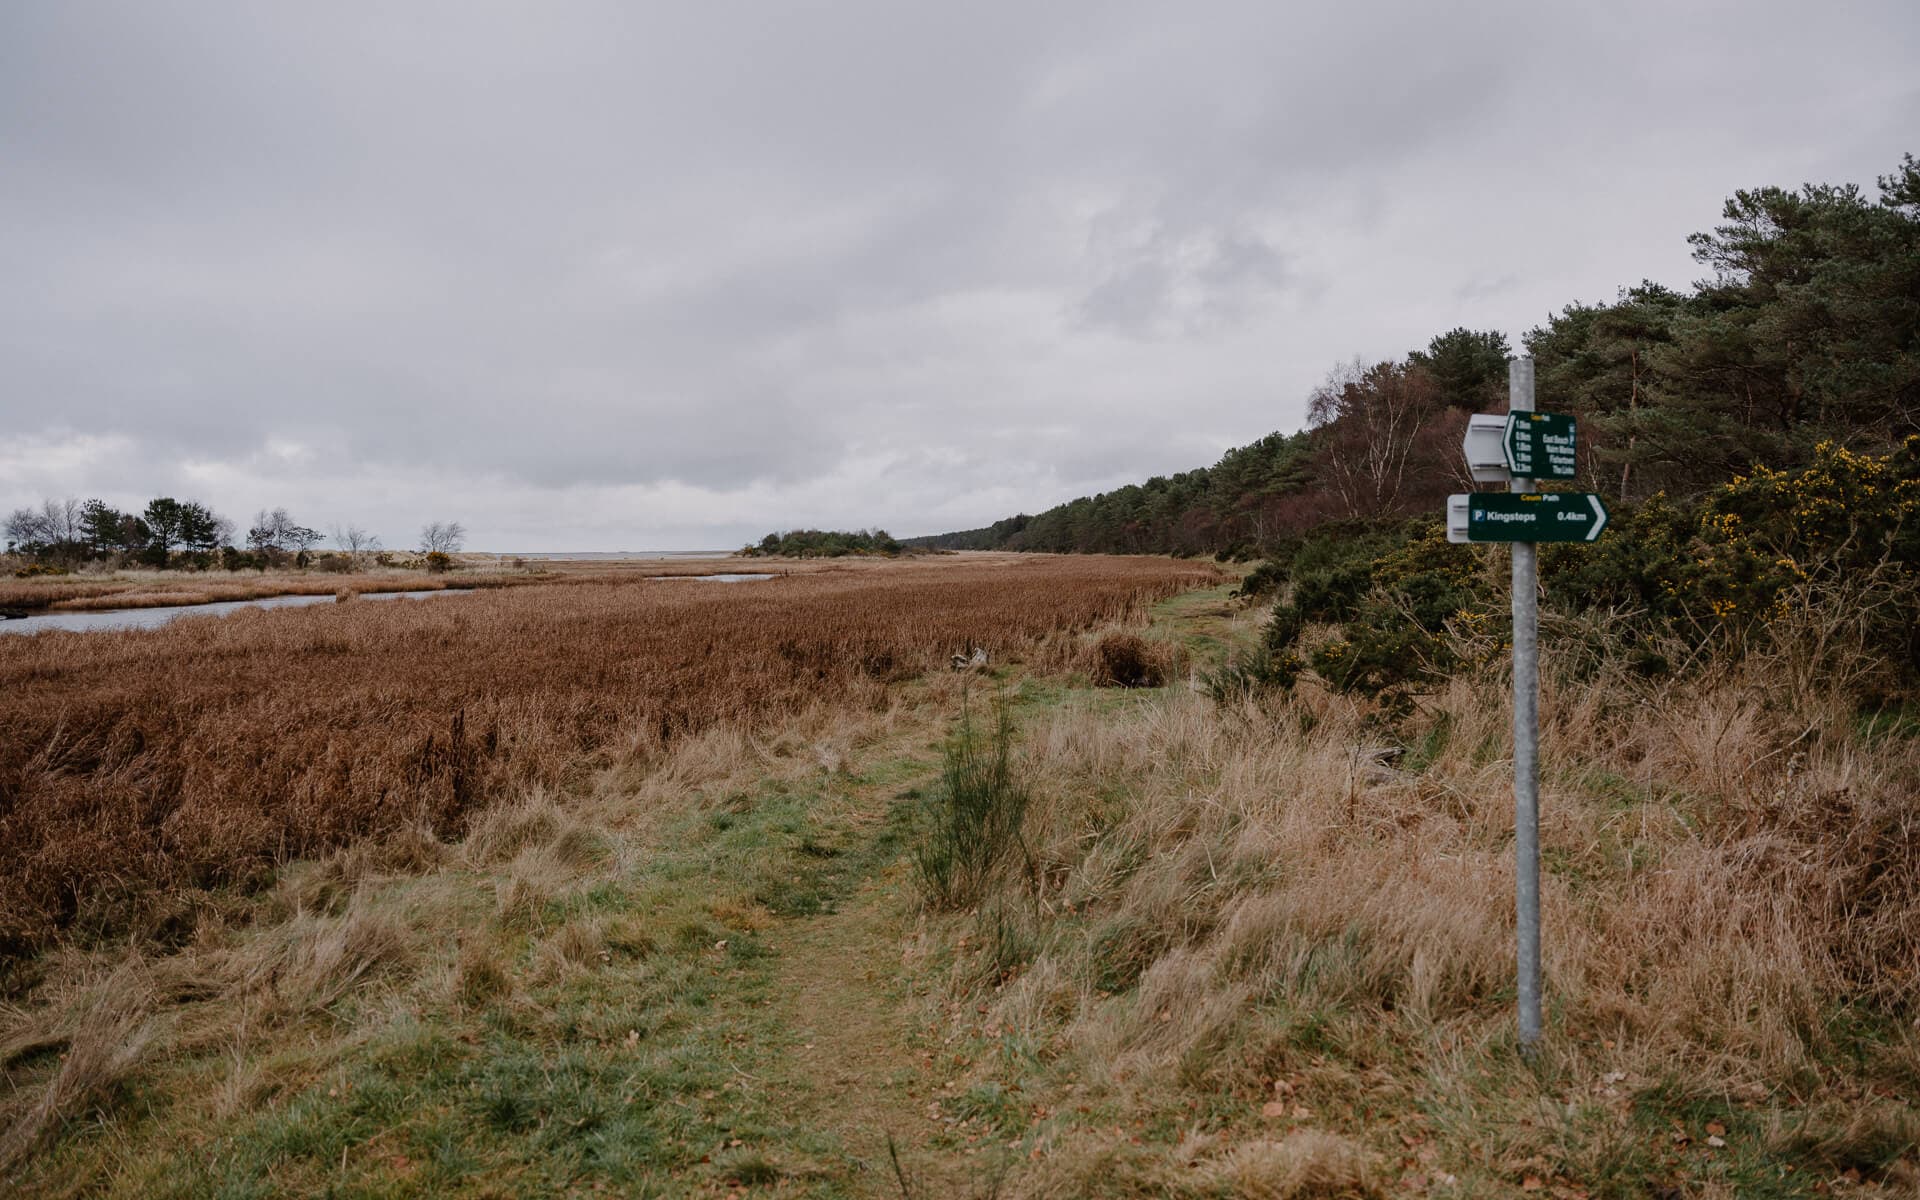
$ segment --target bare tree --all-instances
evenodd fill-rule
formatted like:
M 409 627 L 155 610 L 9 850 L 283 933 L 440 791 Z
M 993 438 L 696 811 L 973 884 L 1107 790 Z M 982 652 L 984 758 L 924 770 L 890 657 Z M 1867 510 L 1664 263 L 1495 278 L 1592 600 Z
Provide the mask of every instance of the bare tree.
M 78 498 L 54 499 L 48 498 L 37 508 L 22 508 L 14 510 L 5 520 L 5 535 L 9 543 L 23 550 L 34 552 L 47 551 L 70 552 L 81 545 L 84 540 L 81 518 L 84 506 Z
M 69 497 L 61 500 L 49 499 L 43 501 L 41 510 L 51 541 L 61 544 L 79 543 L 82 539 L 81 516 L 84 506 L 81 500 L 76 497 Z
M 38 510 L 23 507 L 13 511 L 6 517 L 4 532 L 10 549 L 17 548 L 24 551 L 31 551 L 47 544 L 49 540 L 43 515 Z
M 423 527 L 420 537 L 420 549 L 423 554 L 437 553 L 450 555 L 459 551 L 464 544 L 465 528 L 457 521 L 434 521 Z
M 334 525 L 332 532 L 333 540 L 337 548 L 345 552 L 357 567 L 364 555 L 375 553 L 381 549 L 380 539 L 357 525 L 349 524 L 344 526 Z
M 317 530 L 298 524 L 283 506 L 268 512 L 264 510 L 257 513 L 253 525 L 248 532 L 248 545 L 257 552 L 298 554 L 303 553 L 322 540 Z
M 1403 502 L 1409 468 L 1423 434 L 1442 408 L 1440 391 L 1428 373 L 1419 368 L 1389 361 L 1364 368 L 1358 359 L 1335 369 L 1311 398 L 1308 417 L 1313 425 L 1324 429 L 1324 475 L 1350 517 L 1394 514 Z

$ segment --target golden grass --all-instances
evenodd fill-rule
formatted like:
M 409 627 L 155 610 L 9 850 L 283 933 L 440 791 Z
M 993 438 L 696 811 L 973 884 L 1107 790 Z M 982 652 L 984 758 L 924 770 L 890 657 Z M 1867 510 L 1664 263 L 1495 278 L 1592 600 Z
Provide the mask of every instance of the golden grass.
M 1024 736 L 1032 870 L 1009 874 L 980 907 L 989 936 L 967 938 L 927 1020 L 1016 1039 L 1074 1085 L 1074 1098 L 1160 1119 L 1191 1097 L 1231 1098 L 1255 1111 L 1283 1088 L 1272 1125 L 1281 1145 L 1327 1127 L 1368 1133 L 1378 1153 L 1444 1135 L 1416 1114 L 1481 1105 L 1468 1127 L 1476 1140 L 1497 1140 L 1512 1183 L 1588 1154 L 1581 1177 L 1605 1176 L 1607 1152 L 1568 1131 L 1574 1115 L 1632 1138 L 1625 1097 L 1657 1089 L 1742 1106 L 1776 1103 L 1800 1115 L 1775 1121 L 1766 1146 L 1843 1169 L 1920 1137 L 1914 1108 L 1888 1101 L 1920 1078 L 1920 791 L 1920 745 L 1910 738 L 1864 743 L 1837 710 L 1793 712 L 1768 675 L 1725 672 L 1658 687 L 1613 675 L 1548 683 L 1543 814 L 1545 961 L 1551 1027 L 1542 1079 L 1562 1118 L 1486 1110 L 1487 1061 L 1512 1061 L 1513 887 L 1508 708 L 1501 679 L 1456 680 L 1405 727 L 1388 733 L 1363 706 L 1305 687 L 1285 703 L 1222 708 L 1191 690 L 1117 707 L 1091 696 L 1034 713 Z M 1167 1159 L 1119 1151 L 1095 1129 L 1065 1135 L 1015 1188 L 1018 1195 L 1288 1195 L 1279 1148 L 1216 1148 L 1166 1175 Z M 1364 1155 L 1331 1187 L 1302 1194 L 1372 1194 Z M 1230 1180 L 1239 1163 L 1269 1154 L 1258 1183 Z M 1884 1182 L 1920 1184 L 1920 1175 L 1895 1163 Z
M 1056 558 L 926 562 L 818 572 L 749 585 L 698 585 L 591 576 L 570 585 L 517 587 L 451 601 L 316 606 L 107 634 L 47 633 L 0 643 L 0 952 L 18 954 L 64 926 L 108 932 L 152 924 L 155 893 L 262 881 L 271 865 L 405 828 L 454 831 L 488 801 L 623 761 L 646 762 L 666 746 L 723 725 L 741 736 L 771 719 L 815 706 L 881 705 L 888 682 L 942 668 L 953 651 L 984 644 L 997 653 L 1066 654 L 1065 632 L 1110 620 L 1213 575 L 1212 567 L 1149 559 Z

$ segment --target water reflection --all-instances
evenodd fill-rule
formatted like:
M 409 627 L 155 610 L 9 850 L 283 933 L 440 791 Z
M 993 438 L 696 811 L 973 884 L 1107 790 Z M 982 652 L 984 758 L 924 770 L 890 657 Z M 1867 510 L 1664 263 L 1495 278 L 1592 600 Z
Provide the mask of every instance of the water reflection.
M 57 611 L 33 613 L 26 618 L 0 621 L 0 634 L 17 633 L 29 634 L 47 630 L 77 631 L 82 632 L 156 628 L 182 616 L 221 616 L 246 608 L 293 607 L 336 602 L 333 594 L 275 596 L 259 599 L 161 607 L 88 611 Z M 361 594 L 359 600 L 384 600 L 461 594 L 465 589 L 428 589 L 405 591 Z

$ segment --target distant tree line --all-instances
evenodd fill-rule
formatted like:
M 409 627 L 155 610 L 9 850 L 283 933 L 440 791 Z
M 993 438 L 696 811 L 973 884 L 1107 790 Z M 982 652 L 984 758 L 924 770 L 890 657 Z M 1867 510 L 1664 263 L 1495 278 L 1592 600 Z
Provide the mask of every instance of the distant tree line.
M 768 534 L 758 543 L 745 546 L 741 553 L 748 556 L 837 557 L 855 555 L 898 556 L 903 550 L 903 545 L 884 530 L 830 531 L 808 529 Z
M 48 568 L 70 568 L 87 562 L 108 561 L 121 565 L 234 570 L 308 566 L 324 536 L 293 519 L 284 507 L 259 511 L 237 545 L 235 524 L 198 501 L 158 497 L 137 512 L 122 512 L 98 499 L 46 499 L 37 507 L 16 508 L 4 519 L 5 550 Z M 334 525 L 330 536 L 337 553 L 327 556 L 330 565 L 359 566 L 367 557 L 385 558 L 380 538 L 356 524 Z M 431 565 L 445 566 L 464 544 L 465 530 L 459 522 L 435 521 L 422 528 L 419 549 Z
M 1686 292 L 1644 282 L 1603 305 L 1571 304 L 1525 335 L 1523 348 L 1535 358 L 1541 406 L 1580 418 L 1583 482 L 1628 506 L 1658 494 L 1685 498 L 1761 468 L 1805 469 L 1823 444 L 1887 455 L 1920 428 L 1920 164 L 1909 154 L 1871 198 L 1853 184 L 1741 190 L 1724 206 L 1722 224 L 1690 238 L 1695 258 L 1712 273 Z M 1378 522 L 1437 512 L 1444 494 L 1468 488 L 1458 447 L 1469 413 L 1505 411 L 1507 339 L 1502 333 L 1457 328 L 1399 359 L 1338 366 L 1310 398 L 1308 428 L 1229 451 L 1214 466 L 1162 477 L 972 530 L 907 540 L 908 545 L 948 548 L 1253 556 L 1326 522 Z

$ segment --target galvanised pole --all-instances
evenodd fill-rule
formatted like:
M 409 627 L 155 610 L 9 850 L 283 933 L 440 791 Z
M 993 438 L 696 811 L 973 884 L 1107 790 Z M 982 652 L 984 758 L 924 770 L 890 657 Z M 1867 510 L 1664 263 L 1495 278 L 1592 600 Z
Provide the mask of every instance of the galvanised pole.
M 1533 542 L 1512 543 L 1513 695 L 1516 840 L 1516 877 L 1518 1020 L 1520 1049 L 1529 1058 L 1536 1052 L 1541 1033 L 1540 894 L 1538 823 L 1538 701 L 1539 693 L 1537 547 Z M 1534 411 L 1534 360 L 1528 356 L 1509 360 L 1509 408 L 1513 413 Z M 1509 485 L 1512 492 L 1530 492 L 1533 480 L 1514 477 Z

